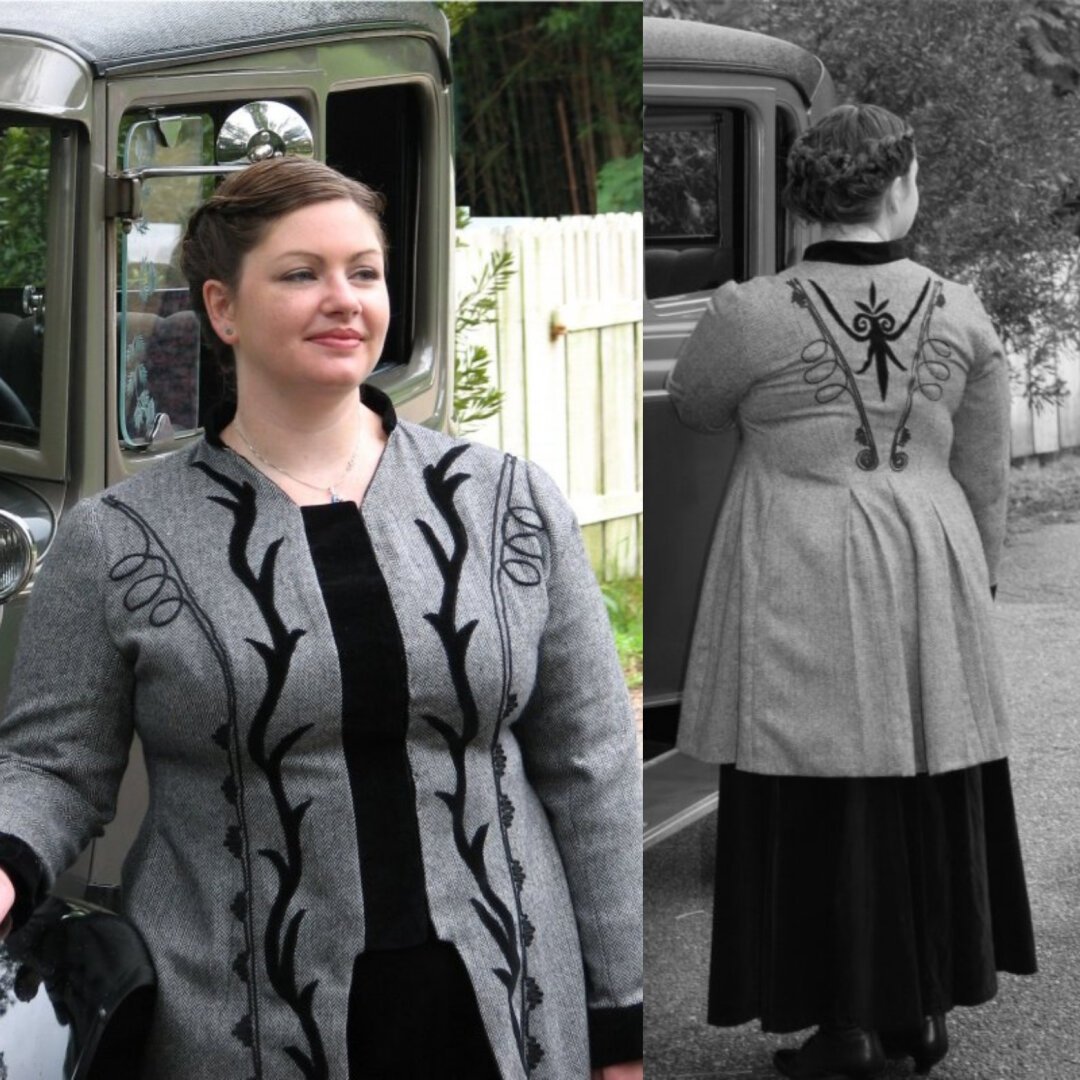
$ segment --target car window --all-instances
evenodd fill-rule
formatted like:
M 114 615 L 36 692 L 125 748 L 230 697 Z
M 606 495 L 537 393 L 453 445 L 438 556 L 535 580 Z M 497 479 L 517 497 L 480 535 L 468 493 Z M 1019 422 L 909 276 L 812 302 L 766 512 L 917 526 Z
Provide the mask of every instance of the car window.
M 128 447 L 142 446 L 163 435 L 166 424 L 177 435 L 200 428 L 200 377 L 202 347 L 198 320 L 191 308 L 187 285 L 179 265 L 181 236 L 189 216 L 212 192 L 216 177 L 205 175 L 147 177 L 140 186 L 141 213 L 119 237 L 117 317 L 116 323 L 120 402 L 118 411 L 121 441 Z M 163 118 L 128 116 L 122 130 L 122 167 L 127 170 L 212 165 L 214 126 L 209 115 L 197 113 Z
M 650 114 L 646 120 L 644 158 L 645 210 L 645 278 L 647 299 L 666 296 L 715 289 L 729 279 L 743 280 L 747 276 L 745 150 L 746 116 L 738 109 L 720 109 L 690 114 Z
M 41 416 L 42 365 L 44 356 L 47 250 L 47 221 L 53 139 L 58 137 L 56 129 L 15 114 L 0 112 L 0 440 L 28 446 L 38 446 Z
M 418 87 L 406 84 L 337 90 L 328 94 L 326 122 L 326 160 L 329 165 L 381 192 L 387 198 L 384 220 L 390 250 L 387 265 L 387 283 L 391 300 L 391 321 L 379 371 L 407 364 L 411 356 L 414 333 L 415 290 L 425 279 L 416 269 L 421 147 L 419 135 L 422 130 Z
M 775 271 L 779 271 L 796 261 L 800 253 L 795 250 L 795 218 L 783 205 L 782 195 L 788 179 L 788 156 L 798 132 L 794 114 L 786 108 L 778 107 L 776 114 L 776 157 L 775 161 L 776 191 L 775 213 L 776 217 L 776 256 Z

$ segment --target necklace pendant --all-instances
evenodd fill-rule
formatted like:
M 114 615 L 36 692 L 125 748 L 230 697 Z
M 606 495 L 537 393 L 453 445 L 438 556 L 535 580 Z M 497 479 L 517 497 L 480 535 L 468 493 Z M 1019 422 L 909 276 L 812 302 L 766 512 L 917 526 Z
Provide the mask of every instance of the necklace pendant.
M 342 502 L 341 498 L 332 487 L 327 489 L 330 496 L 330 500 L 331 504 L 334 504 Z

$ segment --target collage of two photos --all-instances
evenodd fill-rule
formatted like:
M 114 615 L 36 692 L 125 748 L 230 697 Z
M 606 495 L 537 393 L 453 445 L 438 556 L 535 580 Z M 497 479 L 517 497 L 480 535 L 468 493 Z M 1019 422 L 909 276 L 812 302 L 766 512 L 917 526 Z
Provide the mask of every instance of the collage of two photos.
M 1069 0 L 698 0 L 382 3 L 43 0 L 0 7 L 0 1080 L 311 1080 L 702 1080 L 1080 1077 L 1075 981 L 1074 646 L 1080 638 L 1080 471 L 1077 466 L 1080 6 Z

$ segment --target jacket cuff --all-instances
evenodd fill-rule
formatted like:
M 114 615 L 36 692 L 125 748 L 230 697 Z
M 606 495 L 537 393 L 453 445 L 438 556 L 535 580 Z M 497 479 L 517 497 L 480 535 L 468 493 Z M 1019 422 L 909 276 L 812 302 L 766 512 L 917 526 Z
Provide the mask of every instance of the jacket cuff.
M 640 1003 L 632 1006 L 593 1008 L 588 1009 L 588 1022 L 591 1068 L 643 1060 L 643 1005 Z
M 46 896 L 46 878 L 44 866 L 34 851 L 24 841 L 10 834 L 0 833 L 0 864 L 11 880 L 15 891 L 15 901 L 11 910 L 12 930 L 18 930 L 27 922 L 33 912 Z

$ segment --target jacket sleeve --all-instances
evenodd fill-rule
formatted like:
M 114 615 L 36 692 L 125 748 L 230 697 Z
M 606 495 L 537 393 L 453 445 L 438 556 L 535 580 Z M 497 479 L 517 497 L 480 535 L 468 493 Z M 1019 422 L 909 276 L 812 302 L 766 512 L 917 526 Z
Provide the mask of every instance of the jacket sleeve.
M 549 537 L 548 618 L 541 642 L 536 685 L 525 714 L 517 726 L 528 777 L 547 811 L 563 861 L 573 902 L 586 973 L 591 1059 L 594 1067 L 642 1058 L 642 931 L 641 776 L 631 707 L 605 608 L 572 511 L 552 480 L 534 466 L 528 468 L 535 502 Z
M 11 869 L 16 891 L 16 921 L 24 920 L 31 907 L 25 892 L 32 889 L 38 900 L 114 814 L 116 793 L 127 762 L 132 732 L 131 706 L 132 666 L 115 646 L 107 626 L 103 601 L 104 559 L 94 502 L 84 501 L 65 513 L 53 543 L 39 571 L 20 633 L 5 716 L 0 726 L 0 860 Z
M 747 361 L 752 352 L 748 347 L 744 308 L 739 285 L 730 281 L 713 294 L 703 315 L 681 349 L 674 368 L 667 379 L 667 389 L 680 421 L 688 427 L 705 432 L 721 432 L 735 424 L 737 406 L 750 384 Z
M 1010 455 L 1010 409 L 1009 370 L 1003 347 L 982 305 L 972 292 L 971 298 L 978 315 L 971 337 L 971 366 L 961 402 L 953 417 L 953 442 L 950 461 L 951 471 L 965 492 L 981 536 L 992 587 L 996 586 L 998 565 L 1005 536 Z

